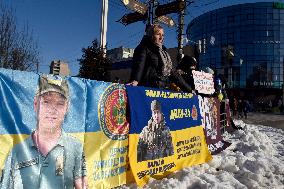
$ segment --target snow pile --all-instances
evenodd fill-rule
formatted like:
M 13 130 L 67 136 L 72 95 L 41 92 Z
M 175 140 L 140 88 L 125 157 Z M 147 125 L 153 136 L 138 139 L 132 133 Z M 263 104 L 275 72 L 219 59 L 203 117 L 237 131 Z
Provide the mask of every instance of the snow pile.
M 229 189 L 236 189 L 253 188 L 258 189 L 263 188 L 284 189 L 284 130 L 269 127 L 252 125 L 246 124 L 239 120 L 235 120 L 236 125 L 240 126 L 244 129 L 236 131 L 233 134 L 225 133 L 223 139 L 233 144 L 220 154 L 214 156 L 212 161 L 198 166 L 186 168 L 180 171 L 176 172 L 161 180 L 156 180 L 152 179 L 144 188 L 159 189 L 171 188 L 184 189 L 204 189 L 208 188 Z M 136 184 L 124 186 L 120 188 L 137 188 Z

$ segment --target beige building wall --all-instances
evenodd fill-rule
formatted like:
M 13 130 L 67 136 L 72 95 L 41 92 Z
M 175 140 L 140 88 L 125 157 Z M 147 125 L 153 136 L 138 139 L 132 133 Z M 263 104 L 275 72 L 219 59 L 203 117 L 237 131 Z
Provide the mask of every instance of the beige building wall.
M 134 53 L 134 49 L 130 48 L 126 48 L 121 46 L 121 47 L 116 48 L 108 50 L 107 53 L 107 57 L 111 59 L 113 63 L 123 61 L 127 60 L 132 59 Z
M 64 61 L 58 60 L 54 60 L 51 62 L 50 69 L 50 74 L 65 76 L 69 76 L 70 74 L 70 70 L 68 64 L 63 62 Z

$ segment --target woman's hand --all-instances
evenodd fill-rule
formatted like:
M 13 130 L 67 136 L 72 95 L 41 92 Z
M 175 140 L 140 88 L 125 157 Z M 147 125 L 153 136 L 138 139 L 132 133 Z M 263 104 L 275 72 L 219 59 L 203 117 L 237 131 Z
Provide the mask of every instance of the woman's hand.
M 133 81 L 125 85 L 136 86 L 138 85 L 138 81 L 134 80 Z

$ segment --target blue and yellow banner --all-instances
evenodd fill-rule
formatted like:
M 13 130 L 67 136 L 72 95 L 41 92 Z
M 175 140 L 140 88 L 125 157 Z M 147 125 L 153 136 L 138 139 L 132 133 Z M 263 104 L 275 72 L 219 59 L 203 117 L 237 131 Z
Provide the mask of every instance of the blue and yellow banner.
M 20 186 L 24 188 L 46 188 L 67 187 L 76 182 L 71 180 L 86 176 L 88 188 L 112 188 L 126 183 L 126 173 L 129 173 L 128 152 L 128 139 L 129 125 L 126 115 L 127 99 L 124 85 L 89 80 L 72 77 L 62 78 L 48 75 L 46 81 L 42 80 L 42 76 L 34 73 L 0 69 L 0 101 L 1 105 L 0 112 L 0 182 L 1 188 L 6 188 Z M 53 140 L 58 132 L 56 123 L 60 121 L 60 114 L 63 121 L 59 126 L 62 131 L 58 139 Z M 41 140 L 49 134 L 42 127 L 50 127 L 49 132 L 55 133 L 45 140 Z M 63 113 L 58 109 L 52 110 L 52 107 L 61 107 Z M 51 183 L 63 183 L 57 187 Z M 7 178 L 11 172 L 15 177 Z M 63 81 L 67 81 L 67 88 Z M 48 91 L 50 96 L 44 94 Z M 30 153 L 28 147 L 32 147 Z M 68 107 L 64 109 L 65 103 Z M 73 158 L 72 153 L 76 153 Z
M 150 178 L 162 178 L 171 173 L 185 167 L 204 163 L 212 159 L 207 147 L 203 130 L 199 106 L 198 97 L 189 93 L 180 93 L 156 89 L 140 87 L 136 87 L 126 86 L 131 115 L 131 126 L 129 132 L 129 153 L 130 165 L 136 182 L 140 187 L 147 183 Z

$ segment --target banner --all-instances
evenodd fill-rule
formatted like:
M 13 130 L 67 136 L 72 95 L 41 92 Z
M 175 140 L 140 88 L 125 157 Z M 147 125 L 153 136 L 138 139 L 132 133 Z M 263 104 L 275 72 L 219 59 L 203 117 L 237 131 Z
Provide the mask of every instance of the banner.
M 160 179 L 171 173 L 182 168 L 203 163 L 208 161 L 212 158 L 208 150 L 205 140 L 203 129 L 201 125 L 201 118 L 198 101 L 198 97 L 189 93 L 179 93 L 141 87 L 135 87 L 127 86 L 128 101 L 130 106 L 131 118 L 131 125 L 129 133 L 129 153 L 130 165 L 136 182 L 140 187 L 147 183 L 150 178 Z
M 0 69 L 0 97 L 1 101 L 0 118 L 0 188 L 44 188 L 48 189 L 65 188 L 71 188 L 75 186 L 89 186 L 89 188 L 112 188 L 126 183 L 126 173 L 130 175 L 127 156 L 128 150 L 128 136 L 129 126 L 126 116 L 126 106 L 127 100 L 124 85 L 94 81 L 72 77 L 61 78 L 49 75 L 38 75 L 34 73 Z
M 230 143 L 223 141 L 222 134 L 221 136 L 220 121 L 220 103 L 218 99 L 213 97 L 204 97 L 198 96 L 199 101 L 199 105 L 202 117 L 202 124 L 204 128 L 206 139 L 207 144 L 210 151 L 212 155 L 214 155 L 222 151 L 227 148 L 230 144 Z
M 209 73 L 206 73 L 202 71 L 197 71 L 193 70 L 192 72 L 194 80 L 195 90 L 196 90 L 200 93 L 205 94 L 213 94 L 215 92 L 214 85 L 213 75 Z
M 236 131 L 234 130 L 238 129 L 235 125 L 231 116 L 231 113 L 229 100 L 228 98 L 224 103 L 225 103 L 226 123 L 225 128 L 224 126 L 224 130 L 230 133 Z

